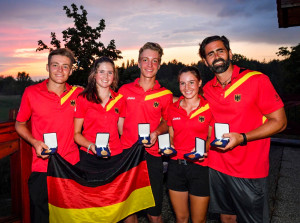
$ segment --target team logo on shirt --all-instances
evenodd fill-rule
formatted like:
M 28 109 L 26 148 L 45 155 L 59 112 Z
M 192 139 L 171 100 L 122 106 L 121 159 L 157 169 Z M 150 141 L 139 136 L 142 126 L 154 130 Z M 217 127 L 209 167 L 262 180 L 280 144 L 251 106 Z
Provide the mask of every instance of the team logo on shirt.
M 115 113 L 119 114 L 119 110 L 116 106 L 115 109 L 114 107 Z
M 156 108 L 159 106 L 159 102 L 154 102 L 153 106 Z
M 74 107 L 76 104 L 75 100 L 70 100 L 71 107 L 72 105 Z
M 199 116 L 198 121 L 199 119 L 199 122 L 203 123 L 205 121 L 205 117 L 203 116 Z
M 234 100 L 237 102 L 241 101 L 241 94 L 235 94 L 234 96 Z

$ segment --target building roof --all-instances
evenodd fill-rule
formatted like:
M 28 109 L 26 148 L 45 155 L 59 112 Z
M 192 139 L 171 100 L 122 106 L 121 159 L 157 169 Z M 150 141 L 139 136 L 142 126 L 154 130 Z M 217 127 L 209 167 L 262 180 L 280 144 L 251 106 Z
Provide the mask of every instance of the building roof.
M 277 10 L 278 18 L 279 28 L 285 28 L 295 26 L 300 26 L 300 0 L 277 0 Z

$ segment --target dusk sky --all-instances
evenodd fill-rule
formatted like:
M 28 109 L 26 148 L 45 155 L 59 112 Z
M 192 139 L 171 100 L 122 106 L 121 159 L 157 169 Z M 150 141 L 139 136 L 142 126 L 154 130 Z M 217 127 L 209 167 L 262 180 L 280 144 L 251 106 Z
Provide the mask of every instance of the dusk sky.
M 62 40 L 62 31 L 73 25 L 73 20 L 67 17 L 63 8 L 64 4 L 70 8 L 73 2 L 78 6 L 83 5 L 87 11 L 89 26 L 96 27 L 100 19 L 105 19 L 106 27 L 100 39 L 106 46 L 111 39 L 115 39 L 117 48 L 122 51 L 123 60 L 117 60 L 118 65 L 125 61 L 133 59 L 137 61 L 139 48 L 147 41 L 158 42 L 164 49 L 163 63 L 175 59 L 186 64 L 199 61 L 198 45 L 205 37 L 213 35 L 224 35 L 229 38 L 233 53 L 241 54 L 250 59 L 256 59 L 260 61 L 268 61 L 278 58 L 275 54 L 280 46 L 296 46 L 300 41 L 300 27 L 278 28 L 276 0 L 210 0 L 206 1 L 196 0 L 113 0 L 90 0 L 80 1 L 74 0 L 70 1 L 64 0 L 0 0 L 0 75 L 11 75 L 16 76 L 17 72 L 26 71 L 32 78 L 37 79 L 47 75 L 46 68 L 48 51 L 36 52 L 37 40 L 43 40 L 45 44 L 50 44 L 50 33 L 55 32 L 58 39 Z

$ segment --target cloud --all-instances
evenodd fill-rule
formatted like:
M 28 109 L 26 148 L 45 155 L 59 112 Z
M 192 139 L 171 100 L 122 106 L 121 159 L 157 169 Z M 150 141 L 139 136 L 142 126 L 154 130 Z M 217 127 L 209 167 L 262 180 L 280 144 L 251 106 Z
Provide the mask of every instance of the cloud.
M 38 40 L 43 40 L 47 45 L 50 41 L 50 33 L 55 32 L 58 39 L 62 40 L 62 30 L 74 25 L 72 18 L 67 18 L 62 6 L 66 5 L 71 9 L 71 3 L 75 3 L 78 7 L 83 4 L 88 13 L 88 22 L 92 27 L 96 27 L 101 19 L 105 19 L 106 27 L 102 34 L 100 41 L 107 45 L 111 39 L 115 39 L 117 48 L 121 50 L 138 50 L 145 42 L 150 41 L 158 42 L 165 48 L 180 49 L 196 46 L 206 37 L 212 35 L 226 35 L 232 43 L 246 43 L 250 45 L 269 46 L 274 47 L 295 45 L 299 43 L 300 31 L 299 27 L 284 29 L 278 29 L 276 1 L 266 0 L 255 1 L 243 0 L 212 0 L 208 1 L 196 0 L 150 0 L 146 1 L 134 0 L 111 1 L 103 0 L 87 0 L 83 2 L 79 0 L 54 0 L 50 1 L 38 0 L 16 0 L 10 1 L 0 0 L 0 72 L 5 60 L 5 67 L 10 61 L 12 67 L 19 63 L 23 63 L 25 58 L 32 61 L 39 61 L 43 57 L 33 51 L 20 53 L 17 49 L 36 49 Z

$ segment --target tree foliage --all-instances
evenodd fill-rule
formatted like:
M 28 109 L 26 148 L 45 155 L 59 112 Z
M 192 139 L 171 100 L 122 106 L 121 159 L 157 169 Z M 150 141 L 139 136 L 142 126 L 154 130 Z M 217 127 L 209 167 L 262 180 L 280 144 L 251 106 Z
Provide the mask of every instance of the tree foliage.
M 283 83 L 285 87 L 285 92 L 291 94 L 296 94 L 300 92 L 300 43 L 296 46 L 290 47 L 291 51 L 290 49 L 289 51 L 287 47 L 279 47 L 279 52 L 275 53 L 279 56 L 285 56 L 286 58 L 281 62 L 283 65 L 284 70 L 285 70 Z
M 98 58 L 102 56 L 107 56 L 114 60 L 122 58 L 121 51 L 116 49 L 115 40 L 111 40 L 106 47 L 99 39 L 101 38 L 101 34 L 104 30 L 106 26 L 105 24 L 105 20 L 101 19 L 97 27 L 93 28 L 88 24 L 87 16 L 87 12 L 81 4 L 80 8 L 81 12 L 80 13 L 76 4 L 72 4 L 71 8 L 64 6 L 63 8 L 68 18 L 72 18 L 74 22 L 74 26 L 66 29 L 62 31 L 63 37 L 64 47 L 68 48 L 74 52 L 77 63 L 74 68 L 73 75 L 69 79 L 70 84 L 79 84 L 84 85 L 87 83 L 87 79 L 92 63 Z M 38 47 L 35 51 L 39 51 L 47 49 L 51 51 L 57 48 L 61 48 L 61 42 L 57 38 L 55 33 L 51 31 L 51 41 L 50 43 L 52 47 L 50 47 L 41 40 L 38 41 Z
M 3 77 L 5 76 L 0 76 L 0 94 L 7 95 L 22 95 L 26 87 L 27 87 L 35 83 L 31 78 L 28 73 L 24 72 L 18 72 L 16 79 L 11 76 Z
M 287 49 L 289 48 L 287 47 L 280 47 L 278 52 L 276 52 L 277 57 L 278 56 L 289 57 L 291 53 L 291 51 Z

